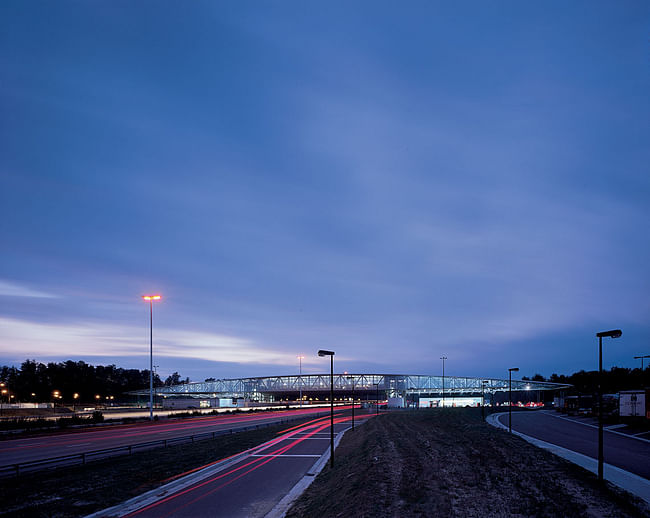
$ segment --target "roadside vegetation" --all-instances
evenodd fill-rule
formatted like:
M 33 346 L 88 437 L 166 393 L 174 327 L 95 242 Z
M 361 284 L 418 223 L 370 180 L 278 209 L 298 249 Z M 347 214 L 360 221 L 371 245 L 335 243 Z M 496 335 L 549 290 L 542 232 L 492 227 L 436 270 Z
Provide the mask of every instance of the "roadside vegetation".
M 337 449 L 334 469 L 326 467 L 290 510 L 286 518 L 339 517 L 492 517 L 496 516 L 539 517 L 649 517 L 650 511 L 643 501 L 610 485 L 600 486 L 594 475 L 515 436 L 494 428 L 482 421 L 480 409 L 464 409 L 424 410 L 389 413 L 372 419 L 354 431 L 347 432 Z
M 310 416 L 287 424 L 271 426 L 256 430 L 220 436 L 214 439 L 142 452 L 128 456 L 97 461 L 83 466 L 68 467 L 45 472 L 30 473 L 17 478 L 0 479 L 0 517 L 47 518 L 80 517 L 117 504 L 159 486 L 183 473 L 241 452 L 274 438 L 280 431 L 314 418 Z

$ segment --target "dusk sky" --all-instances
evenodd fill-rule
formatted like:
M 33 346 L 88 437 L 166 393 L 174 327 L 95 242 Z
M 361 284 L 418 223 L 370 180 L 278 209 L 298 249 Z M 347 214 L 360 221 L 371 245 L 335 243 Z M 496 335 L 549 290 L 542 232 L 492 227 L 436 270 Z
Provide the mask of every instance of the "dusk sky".
M 446 375 L 506 377 L 508 367 L 520 367 L 520 376 L 598 369 L 598 331 L 621 327 L 624 336 L 604 343 L 604 366 L 640 366 L 633 356 L 650 353 L 650 1 L 575 2 L 301 2 L 8 1 L 0 4 L 0 364 L 73 360 L 145 369 L 149 364 L 149 308 L 140 295 L 162 293 L 154 308 L 154 363 L 163 379 L 174 371 L 193 379 L 298 373 L 298 354 L 304 355 L 303 372 L 328 372 L 329 361 L 316 355 L 318 348 L 335 350 L 335 371 L 440 374 L 444 354 Z

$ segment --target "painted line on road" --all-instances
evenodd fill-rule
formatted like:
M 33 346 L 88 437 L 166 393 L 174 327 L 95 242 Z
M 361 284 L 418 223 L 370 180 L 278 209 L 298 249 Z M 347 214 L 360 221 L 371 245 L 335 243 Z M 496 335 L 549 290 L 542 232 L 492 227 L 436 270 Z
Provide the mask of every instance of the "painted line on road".
M 616 431 L 617 430 L 606 429 L 605 427 L 604 431 L 626 437 L 645 442 L 650 443 L 650 439 L 645 439 L 634 435 Z M 593 428 L 598 429 L 599 426 L 581 422 L 562 416 L 555 415 L 547 412 L 547 415 L 560 419 L 579 424 Z
M 330 441 L 329 432 L 327 437 L 304 437 L 303 440 L 323 440 Z M 281 441 L 284 441 L 294 439 L 292 438 L 294 437 L 290 438 L 281 439 Z M 296 435 L 296 437 L 301 437 L 298 435 Z
M 618 424 L 617 424 L 604 427 L 605 429 L 609 430 L 622 428 L 627 426 L 626 424 L 622 423 Z
M 251 455 L 251 457 L 297 457 L 301 458 L 305 457 L 310 458 L 320 458 L 321 456 L 322 455 L 314 454 L 253 454 L 255 455 Z
M 647 432 L 642 432 L 634 434 L 630 434 L 634 437 L 637 437 L 641 435 L 643 435 L 650 434 L 650 431 L 645 431 Z
M 650 504 L 650 481 L 640 476 L 607 463 L 604 463 L 604 478 L 613 484 L 639 497 Z M 580 466 L 596 475 L 599 467 L 597 460 L 593 458 L 554 444 L 535 438 L 513 430 L 512 433 L 522 438 L 528 442 L 536 446 L 547 450 L 554 454 Z M 508 413 L 498 413 L 487 416 L 486 421 L 493 426 L 508 431 L 508 427 L 499 421 L 499 417 Z
M 306 490 L 329 460 L 330 456 L 330 450 L 329 447 L 322 456 L 312 467 L 294 486 L 274 507 L 270 512 L 266 514 L 264 518 L 284 518 L 289 509 L 302 493 Z M 337 433 L 334 444 L 335 450 L 345 433 L 352 429 L 351 426 Z M 368 421 L 360 420 L 359 425 Z

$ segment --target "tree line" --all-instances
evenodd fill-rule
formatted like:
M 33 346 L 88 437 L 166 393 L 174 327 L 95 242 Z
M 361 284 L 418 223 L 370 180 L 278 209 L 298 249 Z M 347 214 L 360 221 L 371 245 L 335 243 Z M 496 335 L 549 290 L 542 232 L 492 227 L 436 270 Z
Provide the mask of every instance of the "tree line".
M 18 367 L 0 366 L 0 383 L 4 384 L 2 388 L 2 402 L 35 402 L 58 401 L 65 403 L 86 403 L 110 400 L 122 399 L 123 393 L 149 387 L 150 370 L 144 370 L 119 368 L 114 365 L 102 365 L 94 366 L 81 361 L 50 362 L 46 364 L 27 359 Z M 189 378 L 182 379 L 176 371 L 163 382 L 156 372 L 153 377 L 154 386 L 158 387 L 189 382 Z
M 602 387 L 604 393 L 617 393 L 623 390 L 630 390 L 648 388 L 650 387 L 650 365 L 647 365 L 642 372 L 641 368 L 635 368 L 613 367 L 608 370 L 603 370 Z M 597 370 L 591 371 L 581 370 L 569 375 L 564 375 L 552 374 L 548 379 L 539 374 L 535 374 L 532 378 L 522 377 L 523 380 L 540 381 L 545 381 L 572 385 L 574 387 L 568 392 L 574 394 L 593 394 L 597 392 L 599 374 Z

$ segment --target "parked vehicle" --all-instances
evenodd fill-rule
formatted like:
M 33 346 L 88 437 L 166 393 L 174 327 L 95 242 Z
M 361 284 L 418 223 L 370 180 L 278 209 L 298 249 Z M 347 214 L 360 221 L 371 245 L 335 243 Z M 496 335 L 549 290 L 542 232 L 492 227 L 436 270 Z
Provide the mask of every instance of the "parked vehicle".
M 592 415 L 593 397 L 590 395 L 577 395 L 575 396 L 569 396 L 565 397 L 565 403 L 566 413 L 569 415 L 581 415 L 585 416 Z

